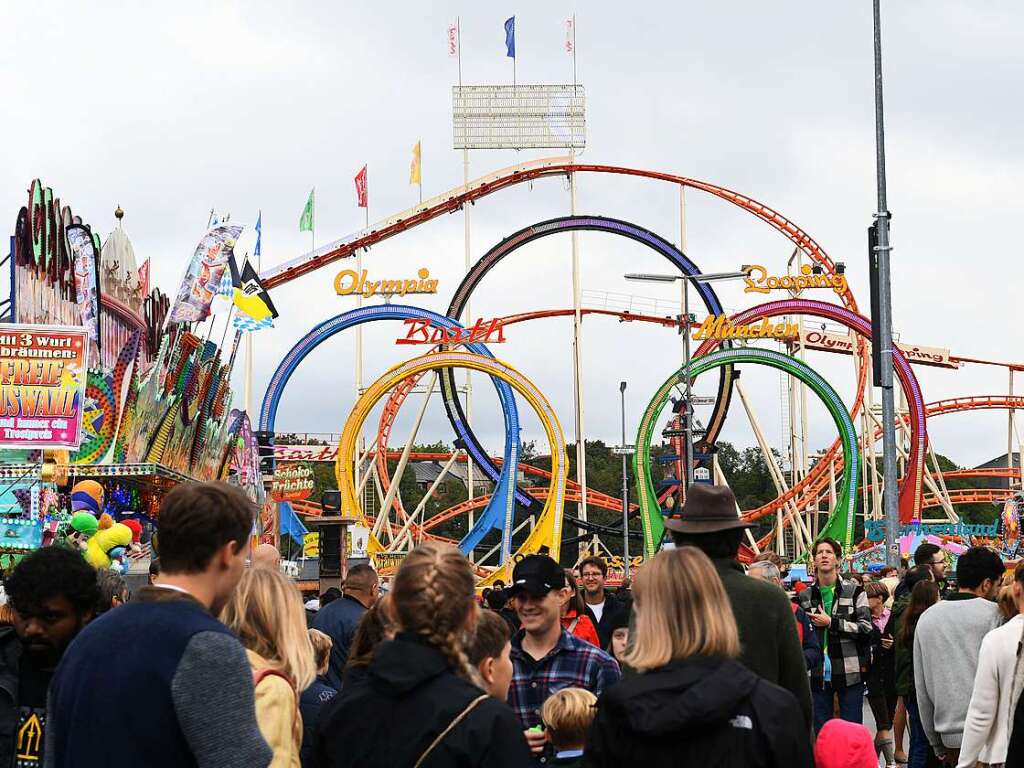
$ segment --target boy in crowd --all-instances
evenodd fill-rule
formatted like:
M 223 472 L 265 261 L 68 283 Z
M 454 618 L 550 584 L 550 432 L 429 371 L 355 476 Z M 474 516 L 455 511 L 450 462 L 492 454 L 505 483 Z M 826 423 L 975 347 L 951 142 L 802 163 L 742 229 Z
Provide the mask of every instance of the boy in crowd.
M 555 756 L 548 764 L 565 768 L 575 768 L 582 766 L 584 747 L 589 730 L 596 714 L 597 697 L 589 691 L 579 688 L 565 688 L 558 691 L 546 700 L 541 710 L 541 717 L 547 730 L 547 736 L 555 751 Z
M 811 671 L 815 733 L 820 732 L 825 723 L 834 716 L 833 698 L 838 698 L 840 719 L 862 724 L 866 670 L 869 666 L 868 645 L 873 625 L 867 596 L 862 586 L 854 581 L 845 581 L 840 578 L 839 569 L 842 559 L 842 548 L 837 540 L 824 538 L 814 544 L 815 584 L 800 594 L 799 605 L 806 612 L 818 635 L 823 650 L 822 663 Z
M 958 762 L 970 698 L 968 694 L 974 687 L 981 645 L 986 633 L 1002 624 L 1002 615 L 995 600 L 1005 568 L 999 555 L 991 549 L 979 546 L 968 549 L 958 560 L 956 572 L 958 591 L 949 594 L 922 614 L 915 631 L 913 655 L 916 697 L 922 725 L 935 754 L 943 761 L 954 765 Z
M 467 655 L 471 664 L 476 668 L 488 694 L 502 701 L 507 699 L 513 673 L 511 658 L 511 631 L 506 621 L 494 611 L 482 611 L 479 616 L 472 640 L 467 646 Z
M 106 768 L 112 764 L 164 768 L 194 765 L 203 768 L 245 768 L 268 765 L 273 757 L 256 722 L 252 670 L 239 640 L 216 618 L 236 587 L 245 569 L 256 508 L 240 488 L 221 482 L 180 484 L 162 500 L 158 525 L 161 569 L 153 585 L 141 588 L 136 598 L 87 626 L 65 654 L 49 688 L 49 726 L 46 730 L 45 768 Z M 116 648 L 116 661 L 105 664 L 97 661 L 108 657 Z M 111 741 L 111 724 L 116 724 L 116 738 Z M 95 605 L 96 595 L 92 593 L 89 611 Z
M 47 690 L 54 672 L 68 646 L 93 616 L 99 593 L 95 570 L 84 560 L 79 551 L 52 545 L 36 551 L 22 560 L 6 580 L 6 590 L 12 610 L 13 627 L 0 628 L 0 688 L 5 694 L 0 709 L 0 766 L 41 765 L 44 757 L 45 736 L 48 732 Z
M 597 695 L 618 681 L 621 674 L 617 663 L 605 652 L 588 643 L 573 636 L 560 625 L 562 605 L 571 596 L 563 568 L 548 555 L 528 555 L 515 566 L 512 585 L 508 589 L 523 629 L 512 639 L 511 656 L 514 670 L 508 701 L 522 724 L 528 744 L 538 758 L 545 750 L 546 734 L 536 728 L 541 725 L 540 711 L 543 704 L 552 693 L 566 687 L 584 688 Z

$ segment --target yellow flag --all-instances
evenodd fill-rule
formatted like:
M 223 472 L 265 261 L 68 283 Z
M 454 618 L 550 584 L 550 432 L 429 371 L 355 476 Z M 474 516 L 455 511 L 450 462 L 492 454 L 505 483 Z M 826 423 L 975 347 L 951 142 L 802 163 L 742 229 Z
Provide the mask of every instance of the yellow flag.
M 421 143 L 417 142 L 412 151 L 412 159 L 410 171 L 410 184 L 421 184 Z

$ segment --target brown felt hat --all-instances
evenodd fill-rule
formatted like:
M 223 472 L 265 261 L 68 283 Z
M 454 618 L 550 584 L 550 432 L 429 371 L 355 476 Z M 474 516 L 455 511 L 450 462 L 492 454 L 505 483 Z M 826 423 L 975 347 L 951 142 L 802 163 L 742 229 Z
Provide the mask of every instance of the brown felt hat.
M 734 494 L 727 486 L 716 486 L 698 483 L 690 486 L 687 492 L 687 497 L 680 516 L 666 519 L 665 526 L 668 530 L 686 534 L 698 534 L 711 533 L 739 528 L 749 528 L 750 524 L 740 518 Z

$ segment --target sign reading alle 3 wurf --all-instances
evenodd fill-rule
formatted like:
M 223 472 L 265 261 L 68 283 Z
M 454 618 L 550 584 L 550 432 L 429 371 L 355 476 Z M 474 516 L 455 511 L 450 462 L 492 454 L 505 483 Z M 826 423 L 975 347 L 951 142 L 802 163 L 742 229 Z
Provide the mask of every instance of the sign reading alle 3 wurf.
M 82 328 L 55 326 L 0 324 L 0 448 L 58 448 L 77 449 L 82 441 L 82 420 L 87 374 L 88 331 Z

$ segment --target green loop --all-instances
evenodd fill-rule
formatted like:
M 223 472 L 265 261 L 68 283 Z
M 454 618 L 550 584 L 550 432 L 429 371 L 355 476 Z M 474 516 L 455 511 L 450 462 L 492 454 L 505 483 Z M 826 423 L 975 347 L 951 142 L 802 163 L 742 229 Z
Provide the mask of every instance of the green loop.
M 793 375 L 809 387 L 822 401 L 833 418 L 841 437 L 843 456 L 843 474 L 837 493 L 837 502 L 818 538 L 830 537 L 842 542 L 845 551 L 852 547 L 859 465 L 856 431 L 848 411 L 837 393 L 817 372 L 797 359 L 774 351 L 754 348 L 743 348 L 718 351 L 696 358 L 666 380 L 653 397 L 644 413 L 639 426 L 633 463 L 643 531 L 645 557 L 652 557 L 660 546 L 664 531 L 664 521 L 651 473 L 650 451 L 653 432 L 673 389 L 688 373 L 693 379 L 710 369 L 742 363 L 749 363 L 773 367 Z

